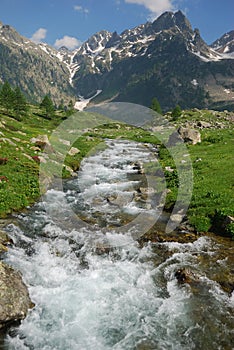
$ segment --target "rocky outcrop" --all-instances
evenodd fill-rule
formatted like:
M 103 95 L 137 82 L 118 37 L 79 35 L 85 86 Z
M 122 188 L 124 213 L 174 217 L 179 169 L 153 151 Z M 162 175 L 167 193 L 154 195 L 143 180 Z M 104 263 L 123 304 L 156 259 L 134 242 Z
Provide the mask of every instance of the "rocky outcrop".
M 70 156 L 74 156 L 79 153 L 80 153 L 80 150 L 74 147 L 71 147 L 71 148 L 68 153 Z
M 36 147 L 38 147 L 43 150 L 46 146 L 47 148 L 50 147 L 51 149 L 51 145 L 50 143 L 47 135 L 38 135 L 37 137 L 30 139 L 31 143 L 35 144 Z
M 25 318 L 29 309 L 35 305 L 31 301 L 29 295 L 28 290 L 22 279 L 21 274 L 9 266 L 2 262 L 0 262 L 0 329 L 14 322 L 19 321 Z
M 201 142 L 201 136 L 200 132 L 194 129 L 187 128 L 181 127 L 179 127 L 178 132 L 181 137 L 184 141 L 185 142 L 192 143 L 194 145 Z
M 0 255 L 5 252 L 7 251 L 7 245 L 12 242 L 11 241 L 11 240 L 4 231 L 0 230 Z
M 207 128 L 211 128 L 212 126 L 212 124 L 208 122 L 204 121 L 200 121 L 198 122 L 197 123 L 197 127 L 202 128 L 200 129 Z

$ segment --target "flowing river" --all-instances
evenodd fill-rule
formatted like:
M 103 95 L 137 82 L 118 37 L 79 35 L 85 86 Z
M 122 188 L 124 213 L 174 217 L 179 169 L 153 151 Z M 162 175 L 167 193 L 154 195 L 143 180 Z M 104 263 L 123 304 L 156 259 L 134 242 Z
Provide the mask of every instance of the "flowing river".
M 158 197 L 154 195 L 145 198 L 143 177 L 140 173 L 140 164 L 154 158 L 155 151 L 148 147 L 137 143 L 118 140 L 114 141 L 106 140 L 107 148 L 84 159 L 77 178 L 67 181 L 64 185 L 64 191 L 53 189 L 48 191 L 45 198 L 34 206 L 25 214 L 18 215 L 14 223 L 8 225 L 7 230 L 14 243 L 6 257 L 6 262 L 21 271 L 35 306 L 20 325 L 9 330 L 0 349 L 15 350 L 156 350 L 168 350 L 193 349 L 198 350 L 233 349 L 234 329 L 234 295 L 225 291 L 217 281 L 218 275 L 225 280 L 225 275 L 233 273 L 233 243 L 229 240 L 207 236 L 200 237 L 192 243 L 165 242 L 161 243 L 147 243 L 140 246 L 134 234 L 135 220 L 142 214 L 146 214 L 146 221 L 157 215 L 158 208 L 154 210 L 154 202 Z M 65 222 L 60 226 L 64 200 L 80 219 L 77 226 L 67 219 L 66 207 L 64 207 Z M 186 267 L 192 274 L 192 283 L 179 283 L 175 272 Z

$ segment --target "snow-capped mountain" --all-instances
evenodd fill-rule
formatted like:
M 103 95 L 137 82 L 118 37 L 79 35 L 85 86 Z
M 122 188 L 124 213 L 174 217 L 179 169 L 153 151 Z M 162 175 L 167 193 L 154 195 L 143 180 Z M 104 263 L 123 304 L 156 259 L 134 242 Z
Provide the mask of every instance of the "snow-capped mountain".
M 78 93 L 85 96 L 90 96 L 97 90 L 102 90 L 102 94 L 98 96 L 97 100 L 112 99 L 116 101 L 128 101 L 141 103 L 148 106 L 152 98 L 156 95 L 165 109 L 170 108 L 178 102 L 184 107 L 195 106 L 208 106 L 212 102 L 227 101 L 233 102 L 234 95 L 225 93 L 230 90 L 233 79 L 233 62 L 227 61 L 227 56 L 207 45 L 201 37 L 198 29 L 193 30 L 188 20 L 181 11 L 175 12 L 166 12 L 152 23 L 147 23 L 125 31 L 119 35 L 115 32 L 111 33 L 104 31 L 95 34 L 74 53 L 72 61 L 74 67 L 72 79 L 73 85 Z M 229 79 L 222 78 L 224 70 L 228 71 Z
M 164 37 L 164 41 L 172 40 L 175 35 L 179 35 L 182 36 L 187 46 L 187 50 L 196 55 L 205 61 L 219 60 L 223 58 L 219 53 L 213 50 L 202 40 L 198 29 L 192 30 L 191 25 L 181 11 L 175 13 L 167 12 L 162 15 L 154 22 L 141 25 L 131 30 L 125 30 L 122 34 L 118 35 L 116 32 L 112 33 L 106 31 L 102 31 L 94 35 L 79 48 L 73 58 L 73 62 L 77 62 L 77 72 L 82 68 L 82 63 L 85 63 L 85 68 L 94 73 L 99 73 L 103 71 L 111 69 L 115 62 L 131 57 L 143 56 L 147 55 L 151 45 L 156 39 Z
M 226 34 L 211 46 L 207 45 L 201 37 L 198 28 L 193 30 L 188 20 L 181 11 L 164 13 L 152 23 L 148 22 L 131 29 L 126 30 L 120 34 L 103 30 L 93 35 L 76 50 L 71 52 L 64 47 L 57 50 L 45 44 L 36 44 L 18 34 L 14 29 L 9 26 L 0 25 L 0 81 L 8 80 L 13 85 L 18 84 L 26 94 L 37 100 L 46 93 L 50 93 L 56 102 L 80 96 L 82 101 L 87 101 L 96 94 L 96 101 L 110 100 L 134 102 L 149 106 L 153 97 L 157 97 L 165 110 L 170 109 L 179 103 L 183 108 L 196 107 L 228 107 L 233 106 L 234 100 L 233 88 L 234 78 L 234 70 L 232 57 L 234 31 Z
M 232 56 L 234 59 L 234 30 L 224 34 L 221 38 L 217 39 L 211 46 L 214 50 L 220 53 L 226 54 Z

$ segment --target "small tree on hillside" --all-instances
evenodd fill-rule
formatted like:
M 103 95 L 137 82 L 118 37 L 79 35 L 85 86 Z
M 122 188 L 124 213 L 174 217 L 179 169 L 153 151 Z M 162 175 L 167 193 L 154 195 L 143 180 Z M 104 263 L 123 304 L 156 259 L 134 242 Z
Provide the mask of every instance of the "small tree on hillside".
M 28 110 L 27 102 L 25 97 L 22 93 L 19 87 L 16 87 L 13 92 L 13 109 L 16 114 L 16 116 L 18 116 L 23 113 L 27 112 Z
M 156 112 L 160 114 L 162 114 L 162 110 L 159 102 L 155 96 L 152 100 L 152 102 L 150 108 Z
M 47 94 L 43 99 L 40 105 L 40 107 L 44 110 L 47 117 L 52 117 L 54 114 L 55 109 L 53 103 L 51 99 Z
M 174 120 L 178 119 L 181 115 L 182 111 L 180 106 L 178 105 L 177 104 L 173 110 L 172 109 L 172 113 L 171 115 L 173 120 Z
M 13 107 L 14 93 L 9 83 L 10 82 L 5 82 L 2 87 L 0 91 L 0 105 L 6 110 L 8 114 L 9 112 Z

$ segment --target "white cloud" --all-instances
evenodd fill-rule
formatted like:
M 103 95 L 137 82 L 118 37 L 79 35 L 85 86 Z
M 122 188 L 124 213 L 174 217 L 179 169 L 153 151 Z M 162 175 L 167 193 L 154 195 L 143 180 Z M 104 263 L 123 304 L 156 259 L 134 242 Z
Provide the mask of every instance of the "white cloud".
M 88 14 L 89 13 L 89 9 L 85 8 L 80 5 L 75 5 L 74 8 L 75 11 L 81 12 L 85 14 Z
M 142 5 L 146 8 L 151 12 L 151 18 L 155 18 L 159 16 L 161 14 L 166 11 L 173 11 L 174 9 L 173 0 L 125 0 L 126 3 Z
M 78 11 L 82 11 L 83 7 L 79 5 L 75 5 L 74 8 L 74 10 Z
M 40 28 L 32 35 L 31 40 L 35 42 L 35 43 L 39 43 L 44 39 L 46 38 L 47 30 L 44 28 Z
M 67 47 L 69 50 L 73 50 L 78 47 L 82 44 L 77 38 L 73 37 L 72 37 L 65 35 L 64 37 L 55 41 L 54 46 L 57 48 L 59 48 L 63 46 Z

